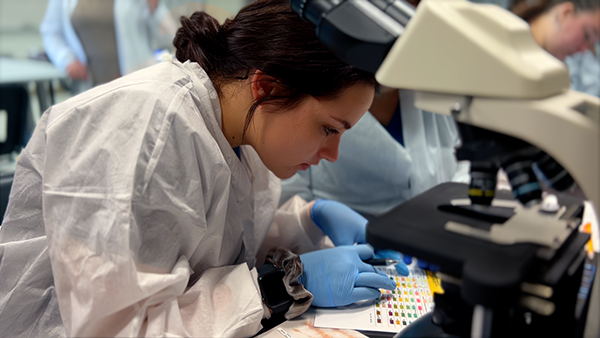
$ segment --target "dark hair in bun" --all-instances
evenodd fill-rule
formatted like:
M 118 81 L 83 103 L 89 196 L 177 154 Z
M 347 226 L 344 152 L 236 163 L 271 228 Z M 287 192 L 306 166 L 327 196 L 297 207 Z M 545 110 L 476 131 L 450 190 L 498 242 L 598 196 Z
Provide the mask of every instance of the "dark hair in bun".
M 182 27 L 178 30 L 173 43 L 177 49 L 176 58 L 182 62 L 189 60 L 196 62 L 205 70 L 219 93 L 221 84 L 247 79 L 251 71 L 259 70 L 275 78 L 282 87 L 277 96 L 273 95 L 266 96 L 255 102 L 250 109 L 246 123 L 248 125 L 257 106 L 266 103 L 282 108 L 291 108 L 308 95 L 322 99 L 331 99 L 337 97 L 341 92 L 358 83 L 375 86 L 375 80 L 373 74 L 357 69 L 340 60 L 317 39 L 315 26 L 301 19 L 299 15 L 291 10 L 288 0 L 258 0 L 242 9 L 233 20 L 227 20 L 222 27 L 209 14 L 196 12 L 189 19 L 181 18 Z
M 189 60 L 196 62 L 209 74 L 220 70 L 220 65 L 219 60 L 225 56 L 227 52 L 227 47 L 225 39 L 225 35 L 218 21 L 211 16 L 203 12 L 196 12 L 189 18 L 181 17 L 180 21 L 182 26 L 177 32 L 173 43 L 176 49 L 176 58 L 182 62 Z

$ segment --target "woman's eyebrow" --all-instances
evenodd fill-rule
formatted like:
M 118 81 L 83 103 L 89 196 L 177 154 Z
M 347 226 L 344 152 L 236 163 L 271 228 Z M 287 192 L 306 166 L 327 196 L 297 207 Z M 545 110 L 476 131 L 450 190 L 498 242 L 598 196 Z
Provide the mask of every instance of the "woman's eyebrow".
M 350 123 L 342 119 L 332 116 L 332 118 L 341 123 L 345 129 L 351 129 L 351 127 Z

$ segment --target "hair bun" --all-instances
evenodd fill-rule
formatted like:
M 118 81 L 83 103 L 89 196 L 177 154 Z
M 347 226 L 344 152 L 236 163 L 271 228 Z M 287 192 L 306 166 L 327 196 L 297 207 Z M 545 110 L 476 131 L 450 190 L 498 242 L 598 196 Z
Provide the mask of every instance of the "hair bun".
M 553 4 L 548 0 L 540 0 L 536 1 L 524 0 L 514 0 L 510 8 L 511 12 L 526 21 L 529 22 L 537 17 L 541 14 L 545 12 Z
M 196 61 L 205 69 L 212 69 L 218 61 L 220 56 L 226 52 L 225 41 L 221 27 L 217 20 L 204 12 L 195 12 L 189 19 L 182 16 L 180 20 L 182 27 L 178 29 L 173 42 L 176 52 L 176 58 L 181 62 L 192 60 Z

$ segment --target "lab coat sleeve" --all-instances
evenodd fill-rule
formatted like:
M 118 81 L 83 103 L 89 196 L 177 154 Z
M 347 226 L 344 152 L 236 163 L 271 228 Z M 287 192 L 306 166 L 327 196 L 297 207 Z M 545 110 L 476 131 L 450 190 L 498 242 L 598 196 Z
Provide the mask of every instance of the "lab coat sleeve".
M 299 171 L 292 177 L 281 182 L 281 194 L 279 204 L 281 206 L 293 197 L 293 196 L 298 195 L 306 201 L 312 201 L 315 197 L 312 189 L 311 174 L 311 168 L 306 169 L 308 170 L 303 171 Z
M 288 249 L 297 254 L 301 254 L 316 250 L 334 247 L 334 244 L 312 220 L 310 216 L 310 209 L 313 203 L 304 201 L 300 196 L 296 195 L 289 200 L 277 210 L 274 220 L 265 240 L 262 245 L 257 256 L 257 261 L 259 265 L 263 263 L 267 253 L 272 247 L 282 247 Z
M 464 161 L 457 161 L 456 171 L 455 172 L 452 178 L 452 182 L 465 183 L 470 183 L 470 161 L 462 160 Z
M 76 60 L 76 56 L 69 46 L 62 30 L 63 24 L 63 20 L 70 20 L 70 18 L 64 18 L 64 12 L 63 7 L 66 3 L 61 0 L 49 0 L 46 11 L 40 27 L 40 33 L 42 37 L 45 50 L 49 58 L 54 65 L 61 70 L 65 70 L 69 64 Z
M 43 199 L 44 219 L 57 296 L 67 336 L 110 336 L 229 337 L 250 336 L 258 332 L 264 312 L 255 269 L 250 270 L 247 265 L 208 267 L 199 271 L 192 271 L 189 259 L 202 244 L 222 243 L 229 230 L 210 226 L 229 199 L 228 184 L 219 189 L 230 177 L 217 168 L 205 174 L 202 170 L 215 165 L 211 158 L 220 154 L 217 148 L 205 146 L 213 139 L 201 130 L 197 112 L 187 94 L 178 93 L 179 98 L 167 105 L 143 93 L 127 92 L 127 107 L 138 107 L 139 111 L 156 110 L 151 116 L 119 108 L 124 102 L 107 94 L 95 100 L 102 100 L 53 118 L 46 131 L 47 148 L 44 175 Z M 94 114 L 89 111 L 99 107 L 103 110 Z

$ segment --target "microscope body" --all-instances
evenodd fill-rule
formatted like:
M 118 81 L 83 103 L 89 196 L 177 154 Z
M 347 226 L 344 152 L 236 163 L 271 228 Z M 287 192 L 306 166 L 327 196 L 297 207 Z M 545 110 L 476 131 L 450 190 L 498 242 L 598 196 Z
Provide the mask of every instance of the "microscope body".
M 393 210 L 395 225 L 387 225 L 402 232 L 392 239 L 396 244 L 390 247 L 441 266 L 442 274 L 448 276 L 447 294 L 435 297 L 437 309 L 433 317 L 446 332 L 462 336 L 494 337 L 527 335 L 573 337 L 599 335 L 598 320 L 599 291 L 597 282 L 591 294 L 586 324 L 586 302 L 581 313 L 577 313 L 575 306 L 584 266 L 586 236 L 577 231 L 580 214 L 572 213 L 578 203 L 562 204 L 572 212 L 561 215 L 562 225 L 549 226 L 553 221 L 539 209 L 542 194 L 538 178 L 548 187 L 563 191 L 575 188 L 575 182 L 596 208 L 600 205 L 600 99 L 569 89 L 568 73 L 564 65 L 537 46 L 526 23 L 501 9 L 490 5 L 476 5 L 460 0 L 427 0 L 422 2 L 400 39 L 392 48 L 377 73 L 377 80 L 386 86 L 416 89 L 415 105 L 424 110 L 453 116 L 458 124 L 463 146 L 457 150 L 457 158 L 472 161 L 472 183 L 493 183 L 463 188 L 462 197 L 469 196 L 474 209 L 484 212 L 456 215 L 455 210 L 443 209 L 452 193 L 433 189 L 399 207 L 405 211 Z M 501 167 L 508 173 L 514 198 L 521 203 L 514 210 L 527 211 L 528 217 L 520 217 L 511 241 L 493 234 L 502 230 L 509 232 L 511 222 L 516 216 L 482 225 L 481 213 L 493 214 L 493 206 L 485 206 L 495 199 L 494 184 L 497 170 Z M 431 247 L 409 250 L 412 234 L 404 222 L 415 207 L 415 203 L 425 203 L 428 207 L 419 214 L 420 231 L 426 229 L 427 237 L 419 240 Z M 543 297 L 521 290 L 523 284 L 552 289 L 553 296 Z M 368 225 L 367 242 L 379 247 L 376 234 L 380 218 Z M 445 259 L 457 252 L 465 253 L 461 258 L 454 257 L 455 271 Z M 447 241 L 451 242 L 448 252 L 432 254 Z M 471 238 L 463 244 L 455 234 Z M 527 255 L 516 254 L 525 247 L 531 250 Z M 514 278 L 510 283 L 500 286 L 507 276 Z M 438 194 L 446 198 L 433 204 Z M 437 212 L 441 218 L 437 221 L 430 218 Z M 498 255 L 490 255 L 497 249 L 505 253 Z M 512 269 L 499 274 L 503 267 Z M 434 237 L 442 242 L 431 243 Z

